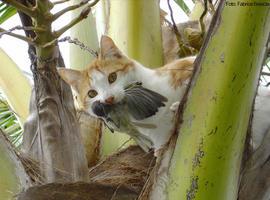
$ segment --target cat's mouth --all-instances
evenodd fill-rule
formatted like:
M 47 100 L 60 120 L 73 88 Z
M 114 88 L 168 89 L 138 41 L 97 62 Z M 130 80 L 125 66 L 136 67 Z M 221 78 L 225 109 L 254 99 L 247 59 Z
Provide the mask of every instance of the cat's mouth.
M 92 108 L 93 113 L 99 117 L 106 117 L 108 114 L 112 109 L 113 104 L 102 103 L 99 101 L 95 101 L 94 103 L 93 101 Z
M 121 101 L 113 104 L 102 103 L 99 101 L 95 101 L 92 105 L 93 113 L 106 122 L 115 125 L 115 127 L 120 128 L 121 124 L 125 123 L 121 123 L 122 119 L 126 119 L 130 116 L 136 120 L 141 120 L 145 119 L 154 115 L 158 112 L 159 108 L 165 106 L 165 102 L 167 102 L 167 98 L 156 92 L 143 87 L 141 82 L 135 82 L 130 84 L 125 88 L 124 97 Z
M 128 102 L 127 96 L 130 96 L 132 99 L 132 94 L 129 93 L 129 91 L 131 91 L 135 88 L 142 86 L 142 83 L 140 82 L 133 82 L 124 88 L 125 94 L 124 99 L 119 102 L 115 102 L 114 98 L 112 97 L 107 98 L 103 104 L 101 101 L 97 101 L 93 102 L 92 107 L 92 109 L 93 113 L 99 117 L 107 117 L 108 115 L 112 110 L 114 106 L 115 105 L 119 106 L 120 104 L 124 104 L 128 103 L 127 100 Z M 137 103 L 139 103 L 138 101 Z

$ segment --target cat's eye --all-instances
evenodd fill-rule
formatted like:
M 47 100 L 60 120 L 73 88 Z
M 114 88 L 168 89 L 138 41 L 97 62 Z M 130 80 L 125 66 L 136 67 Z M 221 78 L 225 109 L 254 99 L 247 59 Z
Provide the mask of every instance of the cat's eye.
M 108 82 L 111 84 L 116 81 L 117 77 L 117 73 L 115 72 L 111 73 L 110 73 L 108 77 Z
M 97 96 L 98 92 L 97 94 L 97 91 L 92 89 L 93 90 L 89 90 L 88 92 L 88 96 L 91 98 L 95 98 L 93 97 Z

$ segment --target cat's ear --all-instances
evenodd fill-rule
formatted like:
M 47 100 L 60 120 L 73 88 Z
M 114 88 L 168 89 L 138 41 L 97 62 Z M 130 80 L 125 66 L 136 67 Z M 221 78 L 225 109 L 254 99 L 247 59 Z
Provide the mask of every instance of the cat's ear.
M 117 47 L 111 38 L 105 35 L 102 35 L 100 43 L 100 53 L 101 59 L 105 59 L 108 58 L 112 59 L 114 58 L 119 59 L 123 56 L 121 52 Z
M 57 68 L 58 73 L 61 78 L 74 89 L 78 91 L 79 91 L 80 85 L 85 78 L 85 74 L 81 71 L 71 69 L 63 68 Z

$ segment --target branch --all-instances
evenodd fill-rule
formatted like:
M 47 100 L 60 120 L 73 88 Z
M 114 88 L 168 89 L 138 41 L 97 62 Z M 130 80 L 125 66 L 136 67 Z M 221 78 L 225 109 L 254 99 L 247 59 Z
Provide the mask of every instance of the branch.
M 73 44 L 77 45 L 83 50 L 87 51 L 92 55 L 96 57 L 98 57 L 98 52 L 90 48 L 83 43 L 78 40 L 77 38 L 73 39 L 72 39 L 68 36 L 61 39 L 57 41 L 60 42 L 66 42 L 66 41 Z
M 6 30 L 2 28 L 0 28 L 0 38 L 4 35 L 8 35 L 24 41 L 28 43 L 29 44 L 34 45 L 34 43 L 32 39 L 28 37 L 23 36 L 18 34 L 12 33 L 13 30 L 16 30 L 16 27 L 13 28 L 9 30 Z
M 212 16 L 213 16 L 215 12 L 215 8 L 212 2 L 212 0 L 208 0 L 209 6 L 209 11 Z
M 186 57 L 186 56 L 194 54 L 195 52 L 194 48 L 190 47 L 190 46 L 185 44 L 179 31 L 176 24 L 173 16 L 173 12 L 172 8 L 170 4 L 170 0 L 167 0 L 168 7 L 170 11 L 170 15 L 172 22 L 173 30 L 175 34 L 179 47 L 179 51 L 178 53 L 180 57 Z
M 200 26 L 203 37 L 205 33 L 205 25 L 203 21 L 205 16 L 207 13 L 208 9 L 207 0 L 204 0 L 204 10 L 201 16 L 200 15 L 199 23 L 200 21 Z
M 90 1 L 88 0 L 82 0 L 80 3 L 70 6 L 60 11 L 53 15 L 53 21 L 55 20 L 64 14 L 68 12 L 76 9 L 81 7 L 85 5 Z M 98 3 L 99 0 L 94 0 L 92 3 L 87 6 L 88 7 L 92 7 L 97 3 Z M 61 2 L 63 2 L 68 0 L 64 0 Z
M 54 34 L 56 38 L 60 37 L 63 33 L 78 23 L 84 19 L 87 18 L 88 15 L 91 10 L 91 3 L 90 5 L 84 8 L 78 17 L 74 19 L 69 23 L 68 24 L 57 31 L 54 32 Z M 94 1 L 97 3 L 99 0 Z
M 266 72 L 261 72 L 261 75 L 266 76 L 270 76 L 270 73 Z
M 24 27 L 30 27 L 34 25 L 34 23 L 33 18 L 32 18 L 24 13 L 22 12 L 18 12 L 21 22 Z M 35 56 L 36 51 L 35 46 L 30 44 L 28 44 L 28 52 L 29 58 L 31 62 L 31 66 L 29 67 L 33 68 L 31 69 L 36 68 L 37 63 L 35 57 L 34 58 L 33 53 Z M 36 33 L 34 31 L 30 30 L 26 30 L 24 31 L 26 36 L 27 37 L 33 40 L 36 38 Z M 32 4 L 32 5 L 36 5 L 36 0 L 17 0 L 21 3 L 25 5 L 27 1 L 28 2 Z
M 173 16 L 173 12 L 172 8 L 170 4 L 170 0 L 167 0 L 168 7 L 170 11 L 170 15 L 172 22 L 173 30 L 175 34 L 180 48 L 181 48 L 181 47 L 183 44 L 181 35 L 178 29 Z
M 8 32 L 11 32 L 15 30 L 18 30 L 31 31 L 39 32 L 46 31 L 45 29 L 39 27 L 27 26 L 16 26 L 10 29 L 6 31 Z
M 37 13 L 33 10 L 20 3 L 16 0 L 2 0 L 3 2 L 12 6 L 16 8 L 17 10 L 22 12 L 28 15 L 29 16 L 34 17 L 36 14 Z

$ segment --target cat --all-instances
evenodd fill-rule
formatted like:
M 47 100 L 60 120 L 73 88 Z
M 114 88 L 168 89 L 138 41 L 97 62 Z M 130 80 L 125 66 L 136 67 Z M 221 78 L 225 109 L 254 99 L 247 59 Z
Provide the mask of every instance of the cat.
M 152 148 L 156 150 L 160 149 L 163 145 L 167 143 L 171 135 L 171 131 L 173 124 L 174 111 L 176 110 L 188 83 L 193 70 L 193 63 L 196 57 L 189 57 L 176 60 L 160 68 L 154 69 L 149 69 L 138 62 L 129 58 L 125 55 L 117 48 L 112 39 L 107 36 L 102 36 L 100 44 L 101 50 L 98 58 L 93 61 L 86 70 L 80 71 L 69 69 L 59 68 L 58 71 L 63 80 L 70 84 L 76 97 L 77 107 L 95 117 L 100 118 L 93 111 L 92 104 L 97 101 L 105 103 L 116 103 L 121 101 L 124 97 L 124 88 L 130 84 L 141 81 L 143 86 L 164 96 L 168 99 L 164 107 L 160 107 L 155 115 L 142 120 L 138 120 L 132 119 L 133 126 L 129 126 L 130 130 L 125 129 L 124 132 L 135 131 L 139 135 L 139 139 L 135 140 L 146 152 Z M 251 145 L 254 150 L 258 148 L 266 134 L 270 126 L 269 114 L 270 112 L 270 89 L 260 86 L 256 98 L 252 124 L 252 136 Z
M 163 147 L 168 141 L 171 135 L 173 126 L 173 120 L 178 104 L 184 93 L 193 70 L 193 64 L 195 57 L 189 57 L 176 60 L 171 63 L 159 68 L 153 69 L 148 68 L 136 61 L 127 57 L 125 54 L 121 52 L 110 37 L 102 35 L 100 43 L 100 52 L 98 58 L 91 62 L 87 69 L 80 71 L 69 69 L 59 68 L 58 72 L 61 78 L 69 84 L 75 94 L 79 108 L 93 116 L 98 118 L 102 118 L 107 125 L 113 129 L 126 132 L 146 151 L 153 149 L 157 151 Z M 95 104 L 108 105 L 119 104 L 125 97 L 125 88 L 134 83 L 140 83 L 145 89 L 165 97 L 166 101 L 164 100 L 161 105 L 153 115 L 139 120 L 130 115 L 127 110 L 121 110 L 122 119 L 129 119 L 122 123 L 129 124 L 122 128 L 117 126 L 106 118 L 102 117 L 100 113 L 97 113 Z

